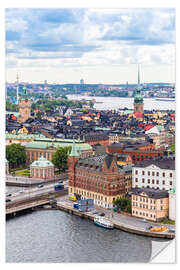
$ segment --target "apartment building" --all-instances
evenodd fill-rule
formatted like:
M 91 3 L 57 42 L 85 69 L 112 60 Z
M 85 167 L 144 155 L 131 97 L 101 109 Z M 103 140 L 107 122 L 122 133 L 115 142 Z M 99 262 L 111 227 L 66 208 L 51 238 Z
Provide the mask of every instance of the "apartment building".
M 162 190 L 167 190 L 167 191 L 173 188 L 175 188 L 175 161 L 174 157 L 170 157 L 172 158 L 163 158 L 147 160 L 142 161 L 139 163 L 135 164 L 132 170 L 132 187 L 135 188 L 152 188 Z

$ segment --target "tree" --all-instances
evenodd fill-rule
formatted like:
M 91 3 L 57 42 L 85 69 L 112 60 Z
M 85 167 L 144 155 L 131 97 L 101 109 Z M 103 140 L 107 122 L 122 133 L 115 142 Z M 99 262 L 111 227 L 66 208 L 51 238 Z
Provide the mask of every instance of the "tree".
M 114 201 L 113 205 L 117 207 L 118 210 L 119 208 L 119 210 L 131 213 L 131 201 L 126 198 L 118 198 Z
M 55 166 L 55 167 L 59 169 L 59 172 L 64 171 L 67 167 L 67 159 L 68 155 L 71 150 L 71 147 L 59 147 L 53 155 L 52 157 L 52 161 Z
M 37 120 L 38 119 L 41 119 L 42 118 L 42 114 L 39 110 L 36 115 Z
M 14 168 L 19 167 L 23 165 L 25 165 L 27 156 L 26 154 L 25 147 L 19 144 L 15 144 L 16 143 L 6 146 L 6 158 L 9 162 L 10 167 Z

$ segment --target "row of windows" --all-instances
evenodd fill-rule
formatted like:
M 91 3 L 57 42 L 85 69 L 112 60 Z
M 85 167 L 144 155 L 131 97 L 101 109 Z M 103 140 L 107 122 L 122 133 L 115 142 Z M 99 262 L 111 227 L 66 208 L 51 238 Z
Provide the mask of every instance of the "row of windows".
M 148 217 L 148 216 L 152 218 L 152 217 L 155 218 L 156 218 L 156 215 L 151 215 L 153 214 L 148 215 L 148 213 L 141 212 L 135 211 L 133 209 L 133 214 L 139 215 L 142 216 L 146 217 L 144 216 Z
M 152 179 L 147 179 L 147 182 L 146 180 L 146 179 L 142 178 L 142 181 L 141 180 L 141 179 L 135 178 L 135 182 L 140 182 L 145 183 L 146 182 L 149 184 L 160 184 L 160 181 L 158 180 L 155 181 L 154 179 L 150 180 Z M 167 184 L 167 180 L 165 183 L 165 180 L 162 180 L 162 185 L 163 185 Z M 172 185 L 172 181 L 169 181 L 169 185 Z
M 153 175 L 151 176 L 155 176 L 155 172 L 153 171 L 152 170 L 152 175 L 150 171 L 148 171 L 147 174 L 148 176 Z M 162 177 L 167 177 L 166 173 L 164 172 L 162 172 Z M 139 171 L 137 169 L 136 171 L 135 169 L 135 173 L 137 176 Z M 171 177 L 172 179 L 173 175 L 172 173 L 171 173 L 169 173 L 169 177 Z M 142 175 L 145 175 L 147 173 L 144 171 L 142 171 Z M 156 172 L 156 176 L 160 176 L 160 173 L 158 172 Z
M 157 200 L 154 200 L 142 197 L 137 196 L 133 196 L 132 199 L 137 201 L 144 202 L 148 202 L 148 200 L 151 204 L 154 203 L 155 205 L 156 201 Z M 162 199 L 161 201 L 163 202 Z
M 103 198 L 106 203 L 107 201 L 107 197 L 103 197 L 102 195 L 98 195 L 90 192 L 79 190 L 77 190 L 77 193 L 81 195 L 86 196 L 89 198 L 98 199 L 99 200 L 103 200 Z M 72 187 L 70 192 L 72 193 Z M 117 198 L 113 198 L 113 202 L 115 199 Z
M 151 205 L 151 206 L 148 207 L 148 205 L 140 204 L 133 202 L 133 206 L 140 207 L 140 208 L 144 208 L 152 210 L 156 210 L 156 207 Z M 162 209 L 161 208 L 161 210 L 162 210 Z

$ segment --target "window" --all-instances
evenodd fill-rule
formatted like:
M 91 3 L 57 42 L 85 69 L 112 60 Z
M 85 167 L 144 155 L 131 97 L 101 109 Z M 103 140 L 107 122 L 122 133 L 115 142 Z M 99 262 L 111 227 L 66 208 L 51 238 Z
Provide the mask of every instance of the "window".
M 148 176 L 150 176 L 150 171 L 148 171 Z
M 142 175 L 145 175 L 145 173 L 146 172 L 142 171 Z
M 152 176 L 156 175 L 154 174 L 156 173 L 152 172 Z
M 162 176 L 165 177 L 165 172 L 164 173 L 163 171 Z
M 172 173 L 169 174 L 172 179 Z
M 165 185 L 165 181 L 163 179 L 162 184 Z
M 150 179 L 148 179 L 148 185 L 150 183 Z
M 163 210 L 163 206 L 161 206 L 161 210 Z
M 137 171 L 136 169 L 135 174 L 138 175 L 138 170 Z
M 153 185 L 155 182 L 153 178 L 152 183 Z
M 158 173 L 157 171 L 156 176 L 159 176 L 159 172 Z
M 135 182 L 138 182 L 138 178 L 137 179 L 136 177 Z
M 142 183 L 146 182 L 145 181 L 144 177 L 143 179 L 142 177 Z
M 170 181 L 169 184 L 172 185 L 172 181 Z
M 157 179 L 156 184 L 159 184 L 159 180 L 158 181 Z

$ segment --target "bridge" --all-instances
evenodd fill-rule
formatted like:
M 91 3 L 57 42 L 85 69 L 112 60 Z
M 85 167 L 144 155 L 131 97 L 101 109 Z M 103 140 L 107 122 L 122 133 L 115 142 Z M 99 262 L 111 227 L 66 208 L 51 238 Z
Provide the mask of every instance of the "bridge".
M 35 207 L 41 206 L 47 204 L 51 202 L 56 198 L 67 194 L 68 190 L 67 186 L 62 190 L 54 190 L 54 185 L 50 185 L 41 189 L 35 188 L 30 191 L 26 191 L 22 194 L 16 194 L 9 199 L 9 202 L 6 202 L 6 216 L 15 216 L 17 212 L 22 212 L 26 210 L 34 210 Z

